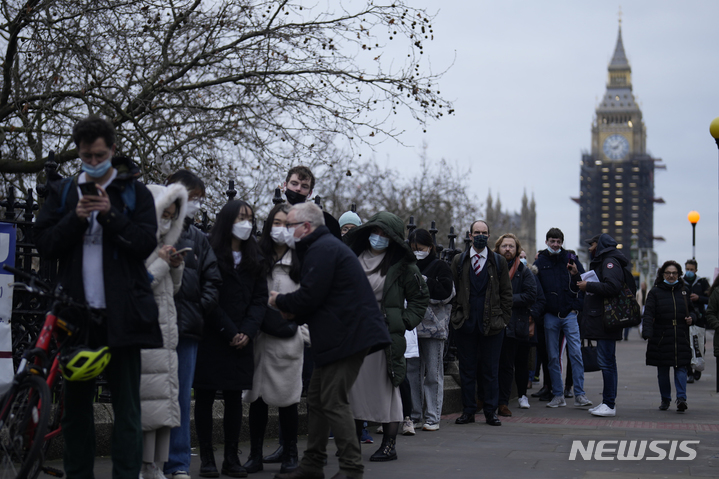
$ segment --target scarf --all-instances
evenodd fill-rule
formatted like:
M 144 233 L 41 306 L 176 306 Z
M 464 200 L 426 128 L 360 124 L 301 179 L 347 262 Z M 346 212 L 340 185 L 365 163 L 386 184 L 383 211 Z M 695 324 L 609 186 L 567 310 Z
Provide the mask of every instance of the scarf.
M 521 264 L 521 263 L 516 256 L 513 262 L 511 269 L 510 267 L 509 273 L 510 281 L 512 280 L 518 268 L 519 264 Z

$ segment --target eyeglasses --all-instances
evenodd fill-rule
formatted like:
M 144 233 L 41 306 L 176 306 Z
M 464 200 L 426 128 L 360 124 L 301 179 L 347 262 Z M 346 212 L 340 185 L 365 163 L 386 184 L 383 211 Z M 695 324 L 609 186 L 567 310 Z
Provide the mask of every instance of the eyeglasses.
M 676 271 L 665 271 L 664 274 L 664 276 L 677 276 L 680 274 Z
M 301 222 L 296 222 L 288 223 L 284 226 L 289 230 L 292 226 L 294 226 L 306 223 L 305 221 L 299 221 Z M 313 224 L 310 222 L 306 222 L 311 224 Z

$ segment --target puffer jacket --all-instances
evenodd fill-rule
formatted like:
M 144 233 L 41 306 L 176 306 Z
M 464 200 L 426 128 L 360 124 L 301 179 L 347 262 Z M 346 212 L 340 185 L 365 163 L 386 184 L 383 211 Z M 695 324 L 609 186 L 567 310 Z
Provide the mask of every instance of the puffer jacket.
M 429 290 L 430 302 L 421 323 L 417 327 L 417 338 L 432 339 L 447 340 L 448 336 L 451 311 L 451 300 L 456 294 L 450 267 L 447 262 L 437 259 L 435 253 L 431 252 L 425 259 L 417 261 L 417 265 L 425 279 Z
M 581 325 L 581 335 L 582 339 L 603 340 L 622 340 L 622 330 L 605 331 L 603 319 L 604 309 L 604 299 L 617 296 L 624 291 L 625 279 L 624 269 L 629 262 L 622 252 L 616 249 L 617 243 L 609 234 L 601 234 L 598 239 L 594 257 L 590 263 L 590 267 L 597 275 L 599 282 L 591 282 L 587 283 Z
M 222 279 L 215 254 L 211 247 L 207 238 L 199 229 L 185 221 L 185 227 L 176 246 L 177 250 L 189 247 L 193 249 L 185 255 L 184 270 L 181 287 L 175 296 L 178 317 L 177 321 L 180 337 L 193 339 L 199 341 L 202 337 L 205 317 L 211 313 L 217 305 L 219 297 L 219 289 L 222 283 Z
M 159 250 L 165 245 L 174 245 L 179 238 L 182 230 L 187 200 L 187 191 L 182 185 L 176 184 L 168 186 L 152 185 L 147 186 L 154 198 L 158 224 L 165 209 L 174 202 L 178 202 L 179 206 L 176 216 L 173 220 L 169 231 L 164 236 L 157 232 L 158 247 L 146 260 L 147 270 L 152 279 L 152 287 L 159 314 L 158 318 L 163 339 L 163 347 L 156 349 L 142 349 L 141 354 L 141 371 L 140 392 L 142 423 L 144 432 L 164 427 L 178 427 L 180 423 L 180 410 L 177 398 L 179 394 L 178 363 L 176 349 L 178 342 L 177 315 L 173 296 L 179 288 L 183 277 L 183 264 L 176 268 L 171 268 L 168 262 L 158 256 Z
M 530 309 L 537 299 L 537 290 L 535 277 L 528 267 L 520 263 L 514 276 L 511 280 L 513 295 L 512 312 L 512 316 L 510 321 L 507 325 L 505 333 L 507 337 L 525 341 L 529 340 L 529 318 L 531 314 Z
M 386 275 L 380 307 L 385 317 L 392 342 L 385 350 L 387 357 L 388 373 L 394 386 L 398 386 L 403 382 L 406 372 L 405 350 L 406 348 L 405 331 L 414 329 L 422 321 L 429 303 L 429 294 L 427 286 L 416 264 L 416 258 L 410 247 L 404 240 L 404 224 L 400 218 L 390 212 L 379 212 L 370 218 L 369 221 L 347 233 L 347 244 L 358 257 L 369 245 L 368 238 L 373 228 L 380 227 L 393 242 L 400 246 L 399 251 L 388 270 Z
M 489 275 L 489 279 L 485 301 L 483 324 L 482 329 L 487 336 L 497 334 L 504 330 L 511 319 L 512 313 L 512 302 L 513 294 L 508 272 L 508 266 L 505 258 L 498 254 L 489 251 L 485 265 Z M 471 255 L 467 252 L 454 256 L 451 268 L 457 293 L 452 302 L 451 324 L 456 329 L 461 328 L 470 315 L 470 289 Z
M 649 292 L 646 299 L 643 321 L 653 321 L 653 335 L 648 341 L 646 356 L 646 364 L 653 366 L 671 366 L 676 367 L 689 366 L 692 358 L 692 353 L 689 340 L 689 327 L 684 318 L 688 315 L 695 317 L 692 304 L 686 295 L 682 279 L 675 285 L 669 285 L 663 282 L 656 284 Z M 684 304 L 688 305 L 689 311 Z
M 715 331 L 713 342 L 715 357 L 719 357 L 719 288 L 716 288 L 710 292 L 707 309 L 705 315 L 706 327 Z

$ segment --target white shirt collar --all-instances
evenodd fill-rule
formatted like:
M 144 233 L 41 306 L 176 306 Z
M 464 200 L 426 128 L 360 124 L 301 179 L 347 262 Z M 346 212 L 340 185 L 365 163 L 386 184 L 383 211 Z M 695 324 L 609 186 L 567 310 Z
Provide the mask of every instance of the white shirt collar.
M 473 254 L 473 256 L 478 254 L 480 257 L 485 258 L 487 257 L 487 247 L 484 248 L 481 252 L 477 252 L 477 251 L 474 246 L 472 246 Z

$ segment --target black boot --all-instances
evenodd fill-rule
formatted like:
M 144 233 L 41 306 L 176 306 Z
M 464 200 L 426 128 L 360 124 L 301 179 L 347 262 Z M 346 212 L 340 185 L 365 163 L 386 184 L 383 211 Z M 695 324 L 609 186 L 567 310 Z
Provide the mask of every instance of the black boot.
M 282 459 L 283 451 L 284 449 L 282 444 L 280 444 L 276 450 L 276 451 L 271 454 L 267 456 L 264 456 L 262 460 L 264 464 L 265 463 L 280 463 Z
M 250 454 L 247 461 L 243 467 L 246 469 L 247 473 L 255 473 L 263 470 L 262 445 L 264 441 L 255 442 L 257 441 L 251 441 L 251 445 Z
M 239 477 L 237 478 L 247 477 L 248 473 L 246 469 L 241 465 L 238 454 L 238 442 L 228 443 L 225 444 L 224 453 L 224 459 L 221 471 L 223 475 L 226 475 L 230 477 Z
M 215 478 L 219 477 L 219 473 L 216 467 L 214 455 L 214 450 L 212 444 L 200 444 L 200 451 L 201 465 L 199 475 L 201 477 L 206 477 Z
M 383 437 L 382 443 L 379 449 L 370 457 L 370 461 L 375 462 L 382 462 L 389 461 L 397 459 L 396 448 L 395 450 L 396 439 L 393 437 Z
M 284 453 L 283 451 L 280 473 L 288 473 L 294 471 L 299 465 L 297 445 L 296 439 L 292 440 L 285 440 Z

